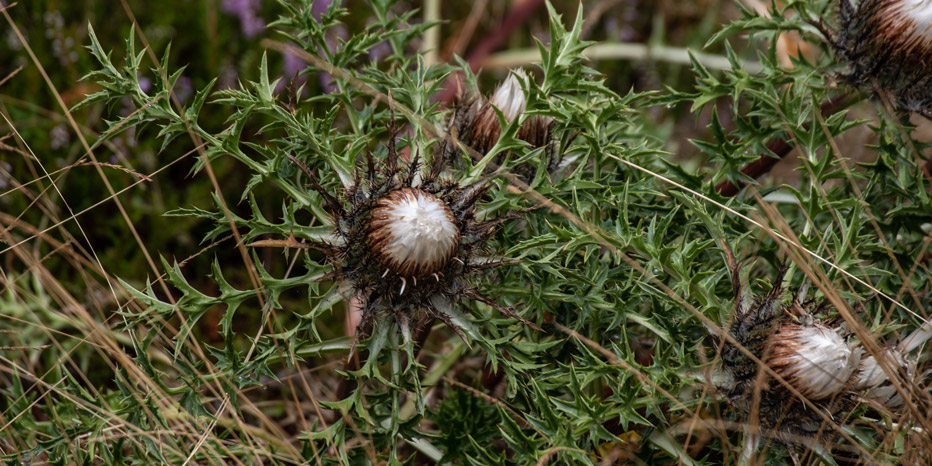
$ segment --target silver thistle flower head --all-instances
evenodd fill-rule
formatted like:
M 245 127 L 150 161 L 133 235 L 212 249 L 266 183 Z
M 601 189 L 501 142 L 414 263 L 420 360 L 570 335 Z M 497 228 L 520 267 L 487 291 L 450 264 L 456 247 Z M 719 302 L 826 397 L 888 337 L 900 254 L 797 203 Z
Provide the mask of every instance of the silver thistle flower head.
M 525 212 L 510 212 L 496 218 L 478 220 L 475 216 L 479 201 L 489 188 L 488 179 L 464 186 L 453 180 L 441 180 L 439 162 L 423 171 L 417 154 L 407 163 L 400 161 L 394 145 L 396 132 L 391 126 L 386 159 L 380 164 L 368 153 L 366 174 L 357 174 L 355 183 L 341 193 L 334 194 L 321 187 L 314 172 L 301 166 L 311 181 L 310 186 L 321 195 L 335 223 L 332 242 L 312 242 L 312 247 L 323 252 L 333 271 L 324 278 L 338 281 L 345 295 L 361 300 L 364 310 L 361 325 L 368 325 L 377 316 L 388 313 L 394 316 L 404 330 L 409 322 L 425 313 L 443 321 L 463 338 L 461 316 L 453 307 L 459 299 L 479 300 L 510 316 L 532 325 L 492 299 L 484 297 L 469 280 L 479 272 L 508 263 L 489 259 L 488 238 L 506 221 L 520 217 Z

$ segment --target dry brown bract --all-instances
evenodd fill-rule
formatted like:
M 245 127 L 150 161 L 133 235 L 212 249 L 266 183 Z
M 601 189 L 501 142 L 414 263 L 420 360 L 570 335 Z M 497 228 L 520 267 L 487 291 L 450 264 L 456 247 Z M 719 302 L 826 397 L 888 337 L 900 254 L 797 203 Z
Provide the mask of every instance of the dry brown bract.
M 842 392 L 847 380 L 836 379 L 829 371 L 819 367 L 819 363 L 828 360 L 854 371 L 856 362 L 851 367 L 851 348 L 832 330 L 814 323 L 802 304 L 796 301 L 784 303 L 784 290 L 778 282 L 767 295 L 757 298 L 739 296 L 736 302 L 735 319 L 729 331 L 737 345 L 725 340 L 722 355 L 723 367 L 731 379 L 720 387 L 727 401 L 746 416 L 756 415 L 763 431 L 788 443 L 798 443 L 801 439 L 830 440 L 837 435 L 825 421 L 853 407 L 856 402 L 854 394 Z M 759 361 L 763 361 L 797 391 L 807 398 L 810 403 L 806 403 L 780 382 L 772 379 L 766 371 L 760 369 L 759 363 L 739 348 L 742 347 Z

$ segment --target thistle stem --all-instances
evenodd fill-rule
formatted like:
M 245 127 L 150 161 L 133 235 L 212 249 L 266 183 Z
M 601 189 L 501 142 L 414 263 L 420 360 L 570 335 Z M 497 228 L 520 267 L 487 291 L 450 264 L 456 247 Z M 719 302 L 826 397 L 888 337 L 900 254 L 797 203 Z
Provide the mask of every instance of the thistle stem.
M 420 351 L 430 334 L 435 318 L 425 314 L 418 321 L 412 336 L 412 340 L 415 346 L 414 351 L 415 358 L 418 356 Z M 353 348 L 349 353 L 342 369 L 344 372 L 359 371 L 368 359 L 368 350 L 357 351 L 355 344 Z M 336 400 L 342 400 L 347 398 L 358 386 L 358 380 L 348 377 L 341 380 L 336 391 Z M 356 337 L 357 342 L 362 341 L 370 337 L 372 332 L 372 320 L 368 319 L 357 328 Z M 400 367 L 406 367 L 408 362 L 406 352 L 401 357 L 401 363 Z
M 364 340 L 370 337 L 372 332 L 372 319 L 364 319 L 356 329 L 355 342 L 344 363 L 343 368 L 344 372 L 359 371 L 367 359 L 368 355 L 368 350 L 359 351 L 356 343 Z M 358 385 L 357 380 L 353 378 L 348 377 L 341 380 L 336 391 L 336 400 L 342 400 L 348 397 L 351 392 L 355 390 Z

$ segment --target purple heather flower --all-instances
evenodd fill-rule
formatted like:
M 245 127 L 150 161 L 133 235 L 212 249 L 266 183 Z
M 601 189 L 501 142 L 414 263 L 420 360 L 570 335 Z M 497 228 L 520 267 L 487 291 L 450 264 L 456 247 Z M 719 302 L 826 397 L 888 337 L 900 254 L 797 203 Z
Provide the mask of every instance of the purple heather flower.
M 194 95 L 194 87 L 191 79 L 185 76 L 181 76 L 177 80 L 173 89 L 175 96 L 180 103 L 184 103 Z
M 241 30 L 244 35 L 249 38 L 253 38 L 261 33 L 265 27 L 265 20 L 257 15 L 261 7 L 261 0 L 224 0 L 221 7 L 222 12 L 239 17 Z
M 70 142 L 70 132 L 68 128 L 64 123 L 53 127 L 49 134 L 50 148 L 53 150 L 57 150 L 67 146 Z
M 312 7 L 312 14 L 315 19 L 319 22 L 322 15 L 329 7 L 333 2 L 333 0 L 314 0 Z
M 140 88 L 143 93 L 147 93 L 151 90 L 152 86 L 152 80 L 147 77 L 139 75 L 138 78 L 138 83 Z
M 337 90 L 337 87 L 332 76 L 328 73 L 323 72 L 319 74 L 319 82 L 323 92 L 328 94 L 332 93 Z
M 371 61 L 378 62 L 384 58 L 392 53 L 392 49 L 390 43 L 387 41 L 382 41 L 377 44 L 368 50 L 368 55 Z
M 292 78 L 296 76 L 308 66 L 305 61 L 300 58 L 290 53 L 286 53 L 284 56 L 283 72 L 283 76 L 287 78 Z
M 276 94 L 284 90 L 292 80 L 298 80 L 298 85 L 304 84 L 307 80 L 307 76 L 299 76 L 299 73 L 307 67 L 307 64 L 300 58 L 290 53 L 284 53 L 282 79 L 278 81 L 275 90 Z

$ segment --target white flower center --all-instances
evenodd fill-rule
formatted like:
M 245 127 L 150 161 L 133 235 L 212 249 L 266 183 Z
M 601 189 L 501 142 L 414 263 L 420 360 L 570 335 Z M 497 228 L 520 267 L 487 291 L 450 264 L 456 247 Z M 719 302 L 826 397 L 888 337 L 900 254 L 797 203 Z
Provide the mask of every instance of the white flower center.
M 932 45 L 932 0 L 886 0 L 877 14 L 888 19 L 884 22 L 887 29 L 886 34 L 894 33 L 893 29 L 900 29 L 908 36 L 901 40 L 908 47 L 920 46 L 925 47 Z
M 805 327 L 792 325 L 783 327 L 771 339 L 771 352 L 768 363 L 772 368 L 805 396 L 811 399 L 820 399 L 829 397 L 841 391 L 856 369 L 859 358 L 834 330 L 819 326 Z
M 460 235 L 449 207 L 434 195 L 417 189 L 407 188 L 390 193 L 378 201 L 378 206 L 373 209 L 369 235 L 370 247 L 390 269 L 402 276 L 421 276 L 435 273 L 443 267 L 456 250 Z

